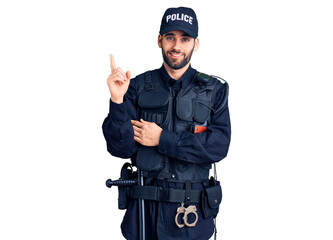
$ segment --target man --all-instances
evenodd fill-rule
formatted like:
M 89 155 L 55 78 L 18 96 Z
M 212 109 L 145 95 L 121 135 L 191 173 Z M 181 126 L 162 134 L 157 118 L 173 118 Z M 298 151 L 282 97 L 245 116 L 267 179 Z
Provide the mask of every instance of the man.
M 209 179 L 209 171 L 213 163 L 217 162 L 226 157 L 229 146 L 231 132 L 228 105 L 228 85 L 214 77 L 197 72 L 190 64 L 192 53 L 197 51 L 199 46 L 198 31 L 198 24 L 195 12 L 191 8 L 180 7 L 167 9 L 162 19 L 158 41 L 158 46 L 162 49 L 163 63 L 161 68 L 141 74 L 132 80 L 129 70 L 125 73 L 121 68 L 116 67 L 114 59 L 111 54 L 111 73 L 107 81 L 111 95 L 109 114 L 103 124 L 103 131 L 107 144 L 108 151 L 114 156 L 122 158 L 131 158 L 132 164 L 142 171 L 144 187 L 136 186 L 130 187 L 124 192 L 127 196 L 126 205 L 127 210 L 121 226 L 124 237 L 130 240 L 139 239 L 139 222 L 138 217 L 140 202 L 143 198 L 145 239 L 169 239 L 187 239 L 206 240 L 210 238 L 214 232 L 214 222 L 222 196 L 221 188 L 214 178 Z

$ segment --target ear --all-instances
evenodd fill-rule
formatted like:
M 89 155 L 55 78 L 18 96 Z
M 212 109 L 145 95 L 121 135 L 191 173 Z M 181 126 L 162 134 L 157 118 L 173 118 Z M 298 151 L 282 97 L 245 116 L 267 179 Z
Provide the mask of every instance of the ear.
M 194 52 L 196 52 L 198 50 L 199 46 L 199 38 L 197 37 L 194 41 L 194 46 L 195 44 L 194 48 Z
M 158 44 L 159 48 L 162 48 L 162 37 L 159 33 L 158 38 Z

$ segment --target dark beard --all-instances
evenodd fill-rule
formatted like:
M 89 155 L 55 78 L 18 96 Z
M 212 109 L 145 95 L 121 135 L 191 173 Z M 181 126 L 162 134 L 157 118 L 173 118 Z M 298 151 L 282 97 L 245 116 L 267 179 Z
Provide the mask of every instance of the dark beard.
M 162 48 L 162 52 L 163 58 L 166 64 L 172 69 L 177 70 L 182 68 L 188 64 L 190 62 L 192 54 L 193 54 L 194 46 L 193 46 L 192 50 L 189 55 L 185 57 L 183 61 L 182 61 L 178 64 L 176 64 L 172 63 L 164 52 L 163 46 Z M 178 52 L 174 50 L 170 51 L 173 52 L 177 53 Z

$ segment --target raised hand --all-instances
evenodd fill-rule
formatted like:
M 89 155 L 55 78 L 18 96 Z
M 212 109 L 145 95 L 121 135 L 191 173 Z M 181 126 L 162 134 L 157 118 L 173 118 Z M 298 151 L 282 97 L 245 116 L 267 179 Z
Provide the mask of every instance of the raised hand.
M 123 102 L 123 98 L 128 89 L 129 83 L 130 83 L 131 75 L 130 71 L 124 72 L 120 67 L 116 68 L 115 62 L 114 58 L 112 54 L 110 54 L 110 59 L 111 73 L 107 79 L 107 83 L 111 94 L 111 100 L 116 103 L 118 103 L 118 104 Z

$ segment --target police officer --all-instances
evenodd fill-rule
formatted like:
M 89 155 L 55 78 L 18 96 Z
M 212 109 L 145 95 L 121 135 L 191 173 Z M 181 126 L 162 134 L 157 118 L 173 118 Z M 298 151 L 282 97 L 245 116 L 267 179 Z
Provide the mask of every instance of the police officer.
M 228 104 L 228 84 L 222 79 L 201 73 L 191 67 L 190 62 L 193 52 L 197 51 L 199 46 L 198 31 L 198 24 L 195 12 L 191 8 L 180 7 L 167 9 L 162 19 L 158 40 L 158 46 L 162 49 L 163 63 L 161 68 L 143 73 L 132 79 L 130 71 L 124 72 L 121 68 L 116 67 L 114 58 L 110 54 L 111 68 L 111 74 L 108 78 L 107 82 L 111 95 L 109 113 L 103 123 L 103 131 L 107 144 L 107 150 L 114 156 L 122 158 L 130 158 L 133 165 L 142 170 L 145 187 L 135 186 L 126 189 L 126 212 L 121 227 L 123 236 L 127 239 L 132 240 L 139 239 L 138 199 L 144 199 L 145 238 L 152 240 L 200 239 L 205 240 L 209 239 L 214 232 L 214 222 L 222 196 L 221 188 L 217 180 L 209 177 L 209 171 L 214 163 L 226 157 L 229 147 L 231 131 Z

